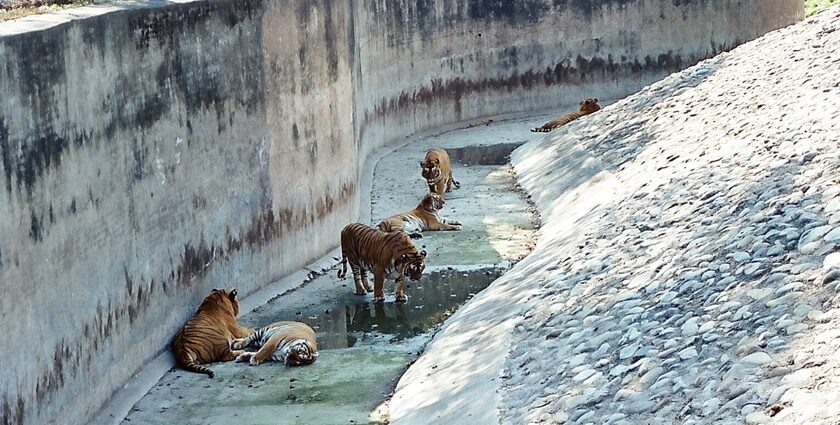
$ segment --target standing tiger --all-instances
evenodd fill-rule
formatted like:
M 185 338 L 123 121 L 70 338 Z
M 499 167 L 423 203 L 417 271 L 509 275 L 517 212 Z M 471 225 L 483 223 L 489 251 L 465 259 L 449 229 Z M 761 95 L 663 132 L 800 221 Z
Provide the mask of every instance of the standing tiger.
M 310 365 L 317 359 L 318 355 L 315 332 L 311 327 L 304 323 L 287 321 L 279 321 L 259 329 L 246 338 L 238 338 L 232 342 L 231 347 L 235 350 L 241 350 L 252 345 L 260 349 L 255 352 L 245 351 L 236 358 L 237 362 L 244 362 L 248 361 L 255 366 L 269 359 L 291 366 Z
M 213 370 L 201 364 L 233 360 L 244 352 L 231 350 L 230 342 L 237 338 L 248 337 L 253 331 L 238 324 L 236 317 L 239 312 L 239 302 L 236 289 L 230 291 L 226 290 L 213 289 L 211 293 L 204 299 L 194 315 L 176 332 L 171 343 L 176 362 L 180 366 L 189 371 L 208 374 L 211 379 L 214 375 Z
M 365 295 L 369 290 L 374 290 L 374 302 L 384 302 L 384 282 L 386 277 L 396 281 L 395 296 L 398 302 L 408 301 L 405 291 L 405 275 L 414 281 L 419 280 L 425 267 L 426 251 L 418 251 L 404 232 L 384 232 L 359 223 L 353 223 L 344 227 L 341 233 L 342 269 L 338 271 L 338 277 L 343 279 L 346 275 L 348 261 L 352 271 L 357 295 Z M 373 272 L 374 278 L 374 286 L 372 289 L 367 279 L 367 271 Z
M 430 192 L 439 194 L 444 198 L 444 192 L 451 192 L 453 184 L 455 188 L 460 188 L 460 183 L 454 180 L 452 173 L 450 158 L 446 150 L 442 149 L 433 149 L 426 152 L 424 160 L 420 162 L 422 176 L 426 181 Z
M 593 113 L 601 109 L 598 103 L 598 99 L 588 98 L 581 102 L 579 111 L 567 114 L 549 121 L 542 126 L 530 130 L 533 132 L 550 132 L 577 119 L 589 114 Z
M 397 231 L 404 232 L 412 238 L 422 237 L 421 232 L 425 230 L 437 231 L 444 230 L 461 230 L 461 223 L 454 221 L 448 221 L 440 216 L 439 212 L 445 204 L 445 201 L 441 195 L 431 192 L 426 194 L 418 205 L 414 210 L 392 216 L 381 221 L 377 226 L 378 229 L 387 232 L 393 232 Z

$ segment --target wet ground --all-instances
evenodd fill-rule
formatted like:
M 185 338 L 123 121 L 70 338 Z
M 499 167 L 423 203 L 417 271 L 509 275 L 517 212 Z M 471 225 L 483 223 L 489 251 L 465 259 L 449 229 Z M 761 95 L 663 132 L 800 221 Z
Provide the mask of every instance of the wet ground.
M 254 327 L 280 320 L 295 318 L 310 324 L 316 330 L 320 352 L 319 359 L 312 366 L 291 368 L 275 363 L 267 363 L 254 367 L 239 362 L 213 365 L 216 376 L 212 380 L 203 375 L 173 369 L 134 407 L 124 423 L 161 424 L 320 424 L 377 423 L 387 420 L 387 410 L 377 408 L 388 396 L 401 372 L 418 356 L 433 328 L 444 320 L 457 308 L 485 288 L 502 273 L 502 269 L 483 269 L 471 271 L 444 270 L 425 275 L 420 284 L 411 284 L 408 289 L 409 302 L 375 304 L 365 297 L 354 296 L 347 287 L 334 291 L 332 299 L 310 302 L 319 289 L 311 286 L 279 298 L 240 319 L 244 325 Z
M 413 209 L 426 190 L 418 165 L 426 148 L 445 147 L 452 152 L 454 174 L 463 187 L 447 195 L 444 216 L 464 223 L 462 231 L 428 232 L 414 243 L 428 252 L 426 272 L 420 282 L 408 282 L 408 303 L 394 303 L 393 282 L 386 282 L 386 303 L 378 305 L 372 303 L 372 295 L 354 296 L 352 279 L 338 280 L 335 267 L 297 289 L 279 295 L 268 303 L 239 318 L 242 324 L 255 328 L 279 320 L 299 320 L 310 324 L 316 331 L 321 356 L 312 366 L 292 368 L 270 362 L 255 367 L 240 363 L 213 364 L 215 379 L 173 368 L 132 409 L 122 423 L 163 424 L 349 424 L 382 423 L 389 421 L 388 399 L 402 373 L 413 363 L 444 320 L 533 249 L 536 237 L 535 213 L 517 188 L 511 167 L 507 163 L 508 153 L 525 140 L 514 140 L 504 134 L 528 135 L 521 124 L 507 124 L 500 133 L 489 127 L 460 130 L 416 141 L 383 156 L 376 167 L 371 196 L 372 224 L 389 215 Z

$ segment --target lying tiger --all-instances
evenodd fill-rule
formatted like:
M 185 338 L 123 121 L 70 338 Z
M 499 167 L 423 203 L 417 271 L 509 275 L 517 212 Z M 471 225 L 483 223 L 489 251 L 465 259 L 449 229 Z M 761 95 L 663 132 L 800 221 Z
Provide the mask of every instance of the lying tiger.
M 201 364 L 216 362 L 235 360 L 243 351 L 231 350 L 230 342 L 237 338 L 243 338 L 253 334 L 252 330 L 238 324 L 236 318 L 239 312 L 239 303 L 236 289 L 229 291 L 225 290 L 213 289 L 211 293 L 205 298 L 193 316 L 175 334 L 171 343 L 175 359 L 177 364 L 186 370 L 206 374 L 212 379 L 214 375 L 213 370 Z
M 420 162 L 422 176 L 426 181 L 430 192 L 439 194 L 443 198 L 445 192 L 451 192 L 453 185 L 456 189 L 460 187 L 460 183 L 454 180 L 452 173 L 450 158 L 446 150 L 442 149 L 433 149 L 426 152 L 424 160 Z
M 384 301 L 384 284 L 385 278 L 395 279 L 396 283 L 395 292 L 396 302 L 408 301 L 405 291 L 405 275 L 414 281 L 419 280 L 425 267 L 426 251 L 418 251 L 404 232 L 384 232 L 359 223 L 353 223 L 344 227 L 341 233 L 342 269 L 338 271 L 338 277 L 343 279 L 346 275 L 348 261 L 352 270 L 356 295 L 364 295 L 369 291 L 374 290 L 374 302 L 379 303 Z M 374 278 L 374 285 L 372 289 L 367 279 L 367 271 L 373 272 Z
M 445 204 L 443 197 L 436 193 L 427 193 L 414 210 L 404 213 L 392 216 L 381 221 L 377 226 L 378 229 L 387 232 L 393 232 L 398 231 L 406 233 L 412 238 L 417 238 L 422 237 L 421 232 L 427 230 L 435 231 L 450 230 L 461 230 L 461 223 L 454 221 L 448 221 L 440 216 L 438 212 L 442 209 Z
M 581 102 L 579 111 L 567 114 L 549 121 L 542 126 L 530 130 L 533 132 L 550 132 L 577 119 L 595 112 L 601 109 L 598 103 L 598 99 L 588 98 Z
M 255 366 L 269 359 L 291 366 L 311 365 L 318 357 L 315 333 L 313 329 L 305 323 L 286 321 L 276 322 L 257 330 L 247 338 L 239 338 L 231 342 L 231 348 L 235 350 L 241 350 L 253 345 L 260 350 L 253 352 L 245 351 L 236 358 L 237 362 L 248 362 Z

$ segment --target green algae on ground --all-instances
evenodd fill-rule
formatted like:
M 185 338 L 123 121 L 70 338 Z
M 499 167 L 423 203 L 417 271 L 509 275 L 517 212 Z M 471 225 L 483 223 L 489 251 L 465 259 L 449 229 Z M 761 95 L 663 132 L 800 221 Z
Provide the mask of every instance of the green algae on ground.
M 324 424 L 375 423 L 369 415 L 391 390 L 394 381 L 412 360 L 409 344 L 385 348 L 368 346 L 323 351 L 317 362 L 309 367 L 290 368 L 272 362 L 253 367 L 243 364 L 229 363 L 214 366 L 216 376 L 213 380 L 201 375 L 178 371 L 168 374 L 132 411 L 125 421 L 146 424 L 204 424 L 208 425 L 238 423 L 254 425 L 305 424 L 309 425 Z

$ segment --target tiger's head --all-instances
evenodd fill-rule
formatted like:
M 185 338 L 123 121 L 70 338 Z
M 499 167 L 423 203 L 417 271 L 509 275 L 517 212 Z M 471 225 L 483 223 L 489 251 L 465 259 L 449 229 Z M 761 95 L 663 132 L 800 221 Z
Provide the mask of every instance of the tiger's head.
M 601 109 L 598 103 L 598 98 L 588 98 L 580 102 L 580 112 L 587 114 L 595 112 Z
M 418 210 L 419 209 L 434 213 L 442 209 L 445 204 L 445 201 L 441 195 L 431 192 L 425 195 L 418 206 Z
M 431 156 L 428 160 L 424 161 L 420 161 L 421 171 L 422 177 L 426 180 L 427 184 L 431 186 L 435 184 L 441 177 L 440 160 L 437 156 Z
M 318 353 L 314 346 L 305 340 L 301 339 L 296 341 L 289 346 L 285 361 L 286 365 L 291 366 L 299 366 L 312 364 L 318 358 Z
M 406 254 L 402 254 L 399 259 L 404 267 L 403 274 L 413 281 L 419 281 L 425 268 L 425 258 L 427 254 L 425 250 L 423 250 L 418 253 L 417 252 Z
M 198 310 L 200 311 L 207 310 L 221 310 L 227 313 L 232 314 L 234 318 L 239 314 L 240 306 L 238 298 L 238 294 L 236 289 L 229 290 L 225 289 L 213 289 L 210 294 L 205 297 Z

